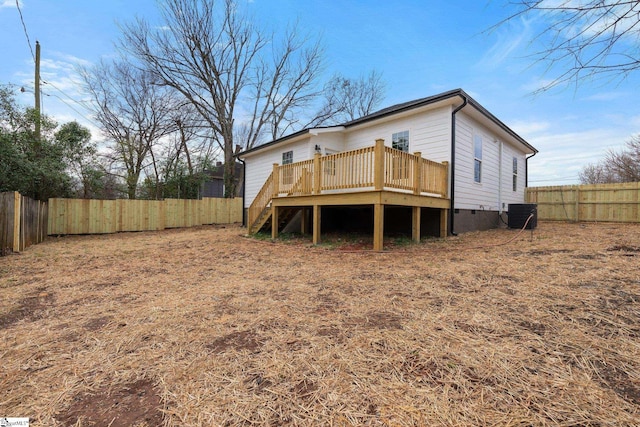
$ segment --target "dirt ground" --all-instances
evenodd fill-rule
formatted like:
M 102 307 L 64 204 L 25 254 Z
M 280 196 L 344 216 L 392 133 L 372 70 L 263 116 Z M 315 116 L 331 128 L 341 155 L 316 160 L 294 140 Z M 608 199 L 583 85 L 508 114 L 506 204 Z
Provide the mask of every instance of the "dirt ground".
M 502 229 L 431 240 L 416 245 L 396 242 L 383 253 L 353 250 L 360 242 L 346 237 L 313 248 L 309 239 L 285 239 L 274 242 L 246 238 L 241 227 L 205 227 L 157 232 L 53 238 L 18 255 L 0 258 L 0 417 L 31 417 L 31 426 L 139 426 L 340 425 L 404 426 L 425 425 L 580 426 L 640 425 L 640 225 L 541 223 L 533 233 Z

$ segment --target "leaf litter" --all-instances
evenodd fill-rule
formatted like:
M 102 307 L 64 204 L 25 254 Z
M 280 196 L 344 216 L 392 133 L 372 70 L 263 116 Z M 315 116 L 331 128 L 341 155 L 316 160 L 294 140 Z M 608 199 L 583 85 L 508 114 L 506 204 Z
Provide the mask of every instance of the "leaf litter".
M 533 233 L 526 232 L 514 240 L 515 230 L 500 229 L 389 247 L 384 253 L 356 250 L 350 241 L 313 247 L 307 237 L 271 242 L 247 238 L 240 226 L 210 226 L 155 232 L 53 238 L 18 255 L 1 258 L 3 274 L 0 278 L 1 416 L 29 416 L 33 426 L 109 426 L 380 425 L 635 425 L 640 417 L 640 268 L 635 256 L 640 243 L 640 225 L 540 223 Z

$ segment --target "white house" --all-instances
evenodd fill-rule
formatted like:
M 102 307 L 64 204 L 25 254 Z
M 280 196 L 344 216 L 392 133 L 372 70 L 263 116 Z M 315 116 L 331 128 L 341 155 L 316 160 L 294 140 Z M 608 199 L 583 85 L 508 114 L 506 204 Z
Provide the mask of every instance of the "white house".
M 527 185 L 527 161 L 537 150 L 462 90 L 458 89 L 396 105 L 338 126 L 306 129 L 241 153 L 237 157 L 245 163 L 245 207 L 249 214 L 248 231 L 253 232 L 269 223 L 275 236 L 287 218 L 301 211 L 303 232 L 313 222 L 314 243 L 320 240 L 321 221 L 320 215 L 340 218 L 343 224 L 361 224 L 368 216 L 374 232 L 374 248 L 381 249 L 384 229 L 398 228 L 399 223 L 407 223 L 415 240 L 429 230 L 437 230 L 442 235 L 496 227 L 509 204 L 524 202 L 524 192 Z M 350 212 L 354 212 L 353 221 L 349 222 Z

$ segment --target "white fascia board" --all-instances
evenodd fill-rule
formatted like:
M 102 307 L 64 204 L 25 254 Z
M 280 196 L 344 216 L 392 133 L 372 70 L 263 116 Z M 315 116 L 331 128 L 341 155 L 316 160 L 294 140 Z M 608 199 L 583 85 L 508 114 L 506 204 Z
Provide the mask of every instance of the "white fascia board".
M 280 150 L 285 147 L 292 143 L 296 143 L 305 139 L 310 139 L 311 135 L 310 131 L 285 140 L 280 141 L 276 144 L 267 144 L 263 147 L 253 151 L 243 154 L 239 157 L 245 158 L 249 158 L 261 155 L 274 149 Z
M 402 118 L 411 116 L 429 111 L 434 110 L 453 105 L 460 104 L 460 98 L 456 96 L 427 104 L 420 107 L 416 107 L 402 111 L 391 113 L 378 118 L 351 126 L 346 129 L 349 132 L 361 129 Z
M 315 136 L 326 133 L 331 133 L 342 132 L 346 129 L 345 128 L 344 126 L 333 126 L 335 127 L 319 128 L 315 128 L 309 129 L 309 134 Z

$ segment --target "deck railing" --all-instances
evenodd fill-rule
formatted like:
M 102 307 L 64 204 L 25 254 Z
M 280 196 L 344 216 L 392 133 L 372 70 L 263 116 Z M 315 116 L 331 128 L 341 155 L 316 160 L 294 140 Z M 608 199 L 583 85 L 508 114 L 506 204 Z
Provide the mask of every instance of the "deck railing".
M 372 187 L 374 184 L 374 146 L 320 157 L 319 156 L 320 166 L 318 177 L 320 191 L 325 190 L 337 190 L 357 188 Z
M 274 172 L 278 174 L 278 178 L 279 185 L 277 189 L 277 193 L 283 193 L 290 195 L 310 194 L 311 188 L 310 174 L 313 169 L 313 160 L 308 160 L 284 165 L 274 168 Z
M 420 181 L 414 181 L 414 174 L 419 163 L 421 157 L 389 147 L 385 147 L 384 154 L 384 186 L 404 190 L 408 190 L 418 194 Z
M 420 189 L 421 192 L 436 194 L 440 195 L 442 197 L 447 197 L 447 192 L 448 188 L 447 184 L 448 180 L 448 162 L 439 163 L 428 159 L 421 158 Z
M 273 171 L 249 208 L 249 225 L 253 224 L 274 197 L 280 197 L 323 194 L 323 192 L 336 192 L 353 189 L 369 189 L 376 190 L 391 189 L 408 192 L 418 195 L 426 194 L 443 197 L 447 197 L 448 162 L 441 163 L 422 158 L 419 152 L 412 154 L 384 146 L 384 141 L 379 139 L 374 146 L 323 156 L 316 154 L 314 159 L 283 165 L 273 164 Z

